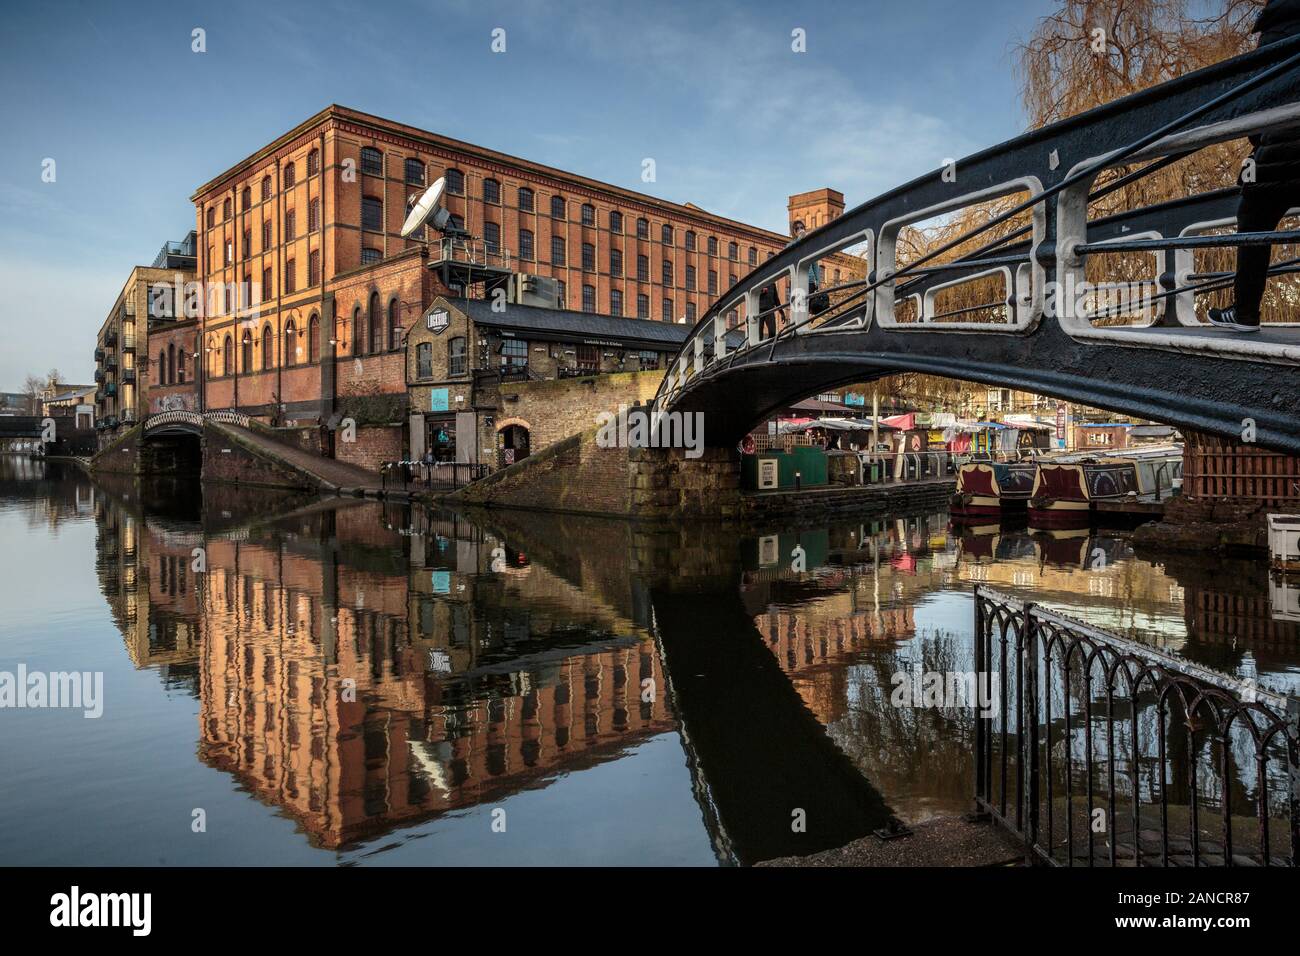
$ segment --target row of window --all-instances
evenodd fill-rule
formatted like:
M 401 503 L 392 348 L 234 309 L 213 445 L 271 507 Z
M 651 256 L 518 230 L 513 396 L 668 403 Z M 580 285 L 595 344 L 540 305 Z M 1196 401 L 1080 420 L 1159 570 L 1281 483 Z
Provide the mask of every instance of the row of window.
M 283 331 L 283 367 L 290 367 L 315 361 L 319 353 L 319 318 L 314 314 L 310 317 L 306 334 L 306 346 L 305 361 L 299 349 L 302 332 L 296 328 L 293 319 L 288 320 Z M 275 333 L 269 323 L 264 326 L 260 340 L 261 364 L 259 369 L 266 370 L 274 367 Z M 251 330 L 245 329 L 240 342 L 240 367 L 245 374 L 254 371 L 254 340 Z M 227 376 L 234 373 L 233 337 L 228 332 L 224 339 L 221 352 L 220 375 Z
M 290 159 L 283 168 L 283 188 L 287 190 L 296 185 L 296 162 Z M 314 149 L 309 152 L 306 163 L 306 172 L 308 176 L 317 175 L 320 171 L 320 153 L 318 149 Z M 263 177 L 260 186 L 260 197 L 263 202 L 269 200 L 273 194 L 272 177 L 268 174 Z M 248 211 L 253 203 L 251 186 L 245 185 L 241 193 L 241 210 Z M 233 214 L 233 203 L 231 197 L 226 197 L 222 204 L 223 221 L 229 221 Z M 215 224 L 215 207 L 210 205 L 206 211 L 206 226 L 211 229 Z
M 385 350 L 385 324 L 379 293 L 373 292 L 370 298 L 367 312 L 363 313 L 359 305 L 354 308 L 352 318 L 352 355 L 376 354 Z M 390 351 L 395 351 L 401 347 L 400 303 L 394 296 L 387 305 L 386 348 Z
M 525 370 L 528 366 L 528 340 L 506 339 L 500 343 L 500 366 L 511 371 Z M 446 343 L 448 376 L 465 375 L 468 371 L 466 338 L 454 337 Z M 433 342 L 424 342 L 416 345 L 416 378 L 429 379 L 434 377 L 433 360 Z M 598 371 L 600 366 L 600 348 L 595 346 L 577 345 L 575 364 L 579 370 Z M 638 353 L 640 370 L 657 370 L 660 363 L 660 353 L 646 350 Z M 486 348 L 481 348 L 480 362 L 487 367 Z
M 312 233 L 321 230 L 321 211 L 319 199 L 312 199 L 308 205 L 308 232 Z M 286 212 L 283 232 L 285 243 L 297 239 L 297 228 L 296 211 L 291 209 Z M 261 236 L 262 252 L 266 253 L 272 250 L 274 242 L 272 221 L 268 218 L 262 222 Z M 244 229 L 242 236 L 241 260 L 246 261 L 253 256 L 252 229 Z M 224 248 L 223 265 L 228 266 L 232 264 L 236 253 L 233 242 L 227 241 Z M 208 258 L 211 262 L 211 251 Z
M 373 231 L 383 231 L 383 201 L 374 197 L 363 197 L 362 228 Z M 381 150 L 365 146 L 361 151 L 361 171 L 368 175 L 384 176 L 384 158 Z M 405 161 L 405 182 L 414 185 L 424 185 L 426 178 L 426 167 L 420 160 L 408 157 Z M 502 201 L 502 188 L 500 182 L 492 178 L 482 180 L 482 199 L 486 203 L 499 205 Z M 448 193 L 464 195 L 464 173 L 452 167 L 445 172 Z M 518 209 L 531 212 L 535 210 L 535 193 L 530 187 L 518 187 Z M 567 202 L 561 195 L 553 195 L 550 200 L 551 218 L 562 220 L 567 218 Z M 580 208 L 580 220 L 583 226 L 597 226 L 596 207 L 585 202 Z M 624 230 L 624 217 L 620 211 L 610 210 L 607 221 L 610 232 L 620 235 Z M 660 226 L 660 241 L 666 245 L 674 245 L 676 231 L 671 224 L 665 223 Z M 649 239 L 650 225 L 648 219 L 641 217 L 636 220 L 636 234 L 639 239 Z M 314 149 L 308 154 L 307 167 L 308 176 L 319 172 L 319 151 Z M 284 168 L 285 189 L 296 183 L 295 164 L 291 160 Z M 693 229 L 684 232 L 684 245 L 687 251 L 697 251 L 697 235 Z M 270 175 L 263 177 L 261 188 L 262 199 L 267 200 L 273 195 Z M 739 244 L 732 240 L 727 247 L 727 258 L 739 262 Z M 706 242 L 707 255 L 718 256 L 718 238 L 710 236 Z M 247 211 L 252 205 L 251 187 L 245 186 L 242 193 L 242 208 Z M 228 196 L 223 202 L 223 221 L 232 218 L 232 201 Z M 758 264 L 758 249 L 750 245 L 747 255 L 749 266 Z M 313 222 L 319 223 L 319 198 L 311 202 L 315 209 L 309 215 Z M 215 226 L 215 208 L 210 206 L 207 210 L 207 227 Z M 310 225 L 313 232 L 320 225 Z
M 186 380 L 186 356 L 183 348 L 178 352 L 174 343 L 168 345 L 167 350 L 160 350 L 155 373 L 155 384 L 160 385 L 184 384 Z

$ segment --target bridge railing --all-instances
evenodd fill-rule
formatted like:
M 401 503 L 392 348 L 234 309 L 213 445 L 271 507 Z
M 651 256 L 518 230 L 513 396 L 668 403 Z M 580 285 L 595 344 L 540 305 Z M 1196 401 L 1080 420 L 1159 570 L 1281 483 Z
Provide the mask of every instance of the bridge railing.
M 974 594 L 976 686 L 986 689 L 977 719 L 975 807 L 1023 839 L 1030 861 L 1069 866 L 1297 865 L 1300 851 L 1300 699 L 1261 687 L 1255 682 L 1213 670 L 977 584 Z
M 246 428 L 251 426 L 251 418 L 246 414 L 228 410 L 209 411 L 201 413 L 187 410 L 170 410 L 148 416 L 144 421 L 145 430 L 149 431 L 171 425 L 184 425 L 196 428 L 201 428 L 205 420 L 236 425 Z
M 1228 358 L 1300 363 L 1300 344 L 1253 336 L 1171 335 L 1172 327 L 1203 326 L 1196 314 L 1196 298 L 1231 286 L 1232 273 L 1196 273 L 1194 251 L 1297 242 L 1300 232 L 1209 234 L 1235 222 L 1237 189 L 1223 188 L 1090 219 L 1097 201 L 1213 145 L 1300 124 L 1300 38 L 1293 38 L 1201 70 L 992 147 L 868 201 L 790 245 L 742 278 L 701 317 L 667 370 L 655 403 L 666 408 L 696 382 L 795 335 L 844 333 L 876 325 L 895 333 L 1032 334 L 1043 322 L 1057 322 L 1072 339 L 1138 347 L 1201 350 Z M 1150 267 L 1130 286 L 1137 291 L 1118 311 L 1107 303 L 1122 291 L 1116 282 L 1097 282 L 1084 296 L 1087 260 L 1116 254 L 1149 257 Z M 905 229 L 978 210 L 978 225 L 903 262 L 900 239 Z M 849 252 L 861 262 L 863 275 L 810 287 L 810 272 Z M 941 305 L 946 292 L 962 285 L 987 290 L 994 298 L 953 309 Z M 1300 272 L 1299 259 L 1273 264 L 1270 276 Z M 785 289 L 785 298 L 773 306 L 770 291 Z M 1139 317 L 1120 326 L 1115 319 L 1134 313 Z

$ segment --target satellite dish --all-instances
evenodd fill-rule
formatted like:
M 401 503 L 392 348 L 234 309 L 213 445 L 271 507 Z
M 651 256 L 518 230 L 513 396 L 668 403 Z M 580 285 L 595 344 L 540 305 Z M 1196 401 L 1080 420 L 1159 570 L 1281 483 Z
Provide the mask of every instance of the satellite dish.
M 400 235 L 405 238 L 410 236 L 427 223 L 442 232 L 451 219 L 450 214 L 442 204 L 442 199 L 445 189 L 445 178 L 439 178 L 419 198 L 412 207 L 400 231 Z

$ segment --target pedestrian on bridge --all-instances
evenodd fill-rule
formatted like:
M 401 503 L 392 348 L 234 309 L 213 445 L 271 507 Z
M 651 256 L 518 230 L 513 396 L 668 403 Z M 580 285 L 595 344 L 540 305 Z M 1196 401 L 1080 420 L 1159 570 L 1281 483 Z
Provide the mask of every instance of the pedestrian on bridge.
M 1254 176 L 1241 175 L 1237 222 L 1237 232 L 1273 231 L 1292 206 L 1300 205 L 1300 131 L 1293 128 L 1264 133 L 1250 138 L 1254 147 L 1251 157 Z M 1272 251 L 1271 245 L 1238 247 L 1233 303 L 1225 308 L 1209 310 L 1209 321 L 1214 326 L 1238 332 L 1258 332 L 1260 327 L 1260 303 L 1265 288 Z M 1258 47 L 1300 35 L 1300 0 L 1269 0 L 1251 31 L 1259 34 Z

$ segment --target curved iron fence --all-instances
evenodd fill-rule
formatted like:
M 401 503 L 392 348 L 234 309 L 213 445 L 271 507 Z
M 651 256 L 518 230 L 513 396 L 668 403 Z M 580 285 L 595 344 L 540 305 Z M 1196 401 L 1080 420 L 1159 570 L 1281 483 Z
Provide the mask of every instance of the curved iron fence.
M 1300 847 L 1300 700 L 1185 660 L 980 585 L 974 589 L 976 675 L 997 690 L 977 720 L 975 806 L 1024 839 L 1028 859 L 1058 865 L 1115 866 L 1296 865 Z

